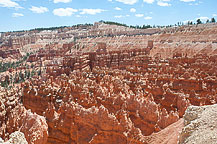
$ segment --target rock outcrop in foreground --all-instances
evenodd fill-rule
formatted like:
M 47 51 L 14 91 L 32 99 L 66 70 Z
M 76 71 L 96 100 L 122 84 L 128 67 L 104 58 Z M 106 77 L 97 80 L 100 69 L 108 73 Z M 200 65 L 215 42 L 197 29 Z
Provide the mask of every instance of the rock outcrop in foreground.
M 0 143 L 3 144 L 28 144 L 28 143 L 25 138 L 25 135 L 21 132 L 17 131 L 15 132 L 11 134 L 10 133 L 9 140 L 5 142 L 0 138 Z
M 48 134 L 48 126 L 45 118 L 44 117 L 31 112 L 31 110 L 26 110 L 26 109 L 20 102 L 19 95 L 18 91 L 7 91 L 2 95 L 0 95 L 0 137 L 6 141 L 12 136 L 10 134 L 16 131 L 20 131 L 24 134 L 26 139 L 29 144 L 45 144 L 47 140 Z M 20 135 L 19 132 L 18 135 Z
M 204 143 L 211 144 L 216 144 L 217 140 L 217 104 L 209 106 L 190 106 L 186 111 L 184 117 L 184 123 L 185 127 L 184 127 L 180 136 L 180 144 L 190 144 L 194 143 L 199 144 L 206 144 Z

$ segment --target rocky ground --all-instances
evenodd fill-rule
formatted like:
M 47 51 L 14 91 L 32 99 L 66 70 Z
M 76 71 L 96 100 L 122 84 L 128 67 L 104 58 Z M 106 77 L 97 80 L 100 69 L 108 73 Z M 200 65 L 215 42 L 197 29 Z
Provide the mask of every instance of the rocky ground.
M 210 106 L 192 106 L 188 107 L 184 116 L 184 125 L 185 125 L 180 136 L 180 143 L 189 144 L 195 143 L 200 144 L 208 143 L 211 144 L 216 144 L 217 140 L 217 104 Z
M 3 144 L 28 144 L 28 143 L 25 138 L 25 136 L 22 132 L 16 131 L 17 132 L 12 132 L 14 133 L 10 134 L 9 139 L 7 142 L 4 142 L 0 137 L 0 143 Z

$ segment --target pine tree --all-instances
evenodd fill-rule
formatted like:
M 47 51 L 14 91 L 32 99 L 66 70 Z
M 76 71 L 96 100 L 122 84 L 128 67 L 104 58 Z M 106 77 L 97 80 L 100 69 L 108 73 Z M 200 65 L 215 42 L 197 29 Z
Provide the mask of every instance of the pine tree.
M 215 23 L 216 22 L 215 18 L 212 18 L 211 21 L 211 23 Z
M 197 24 L 202 24 L 201 20 L 199 19 L 197 19 Z
M 38 72 L 38 76 L 42 75 L 41 74 L 41 68 Z
M 28 69 L 27 78 L 29 79 L 31 75 L 30 71 Z
M 35 71 L 33 69 L 31 72 L 31 76 L 32 78 L 35 74 Z

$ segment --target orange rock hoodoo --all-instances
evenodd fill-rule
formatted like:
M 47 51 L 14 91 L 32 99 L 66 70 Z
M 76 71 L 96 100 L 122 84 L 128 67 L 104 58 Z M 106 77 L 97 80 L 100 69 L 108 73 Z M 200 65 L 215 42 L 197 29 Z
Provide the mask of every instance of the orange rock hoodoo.
M 19 131 L 23 132 L 28 143 L 33 144 L 44 144 L 47 142 L 48 134 L 48 126 L 45 118 L 44 117 L 31 112 L 31 110 L 27 111 L 25 107 L 24 106 L 20 104 L 20 101 L 18 91 L 9 91 L 11 92 L 6 91 L 4 95 L 1 95 L 0 104 L 0 134 L 2 138 L 7 139 L 9 138 L 9 134 L 13 133 L 15 131 Z
M 216 57 L 200 56 L 196 56 L 193 58 L 179 58 L 171 59 L 166 61 L 149 59 L 146 63 L 148 67 L 129 65 L 124 69 L 120 70 L 106 67 L 102 68 L 94 67 L 92 71 L 87 67 L 80 71 L 77 70 L 69 74 L 69 76 L 65 75 L 58 76 L 54 78 L 51 76 L 45 76 L 40 79 L 35 79 L 30 82 L 25 84 L 23 99 L 23 103 L 26 108 L 46 117 L 48 123 L 49 129 L 48 143 L 52 143 L 56 142 L 63 143 L 115 143 L 119 142 L 124 143 L 128 143 L 131 141 L 135 143 L 148 143 L 148 135 L 161 130 L 165 128 L 169 125 L 179 120 L 183 115 L 186 109 L 190 104 L 199 105 L 204 105 L 216 103 L 217 99 L 216 94 L 217 83 L 215 70 L 216 68 Z M 140 56 L 135 56 L 136 62 L 141 63 Z M 206 62 L 202 67 L 200 61 Z

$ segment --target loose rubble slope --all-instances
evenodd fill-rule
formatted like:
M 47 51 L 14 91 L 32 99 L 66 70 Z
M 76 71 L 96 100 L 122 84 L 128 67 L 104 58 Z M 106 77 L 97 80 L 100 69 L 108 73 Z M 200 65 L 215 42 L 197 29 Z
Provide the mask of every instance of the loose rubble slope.
M 211 144 L 216 144 L 217 140 L 217 104 L 209 106 L 192 106 L 188 107 L 184 116 L 184 121 L 185 127 L 184 127 L 180 136 L 180 144 L 191 144 L 193 143 L 202 144 L 206 143 Z

